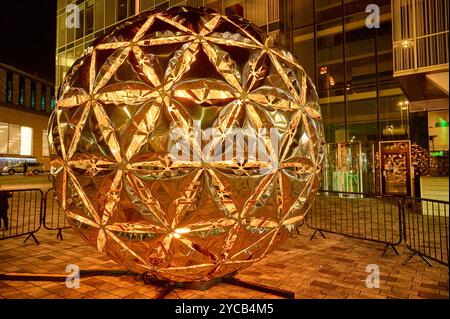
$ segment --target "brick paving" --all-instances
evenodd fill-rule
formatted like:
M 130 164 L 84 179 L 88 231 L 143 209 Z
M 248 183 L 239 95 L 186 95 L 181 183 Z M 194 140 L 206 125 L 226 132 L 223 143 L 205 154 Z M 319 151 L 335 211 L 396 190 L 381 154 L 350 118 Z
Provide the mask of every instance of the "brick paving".
M 416 256 L 406 266 L 400 265 L 410 252 L 402 244 L 398 248 L 400 256 L 389 253 L 381 258 L 384 246 L 380 244 L 328 234 L 326 240 L 318 236 L 311 241 L 312 230 L 304 226 L 300 230 L 300 235 L 294 235 L 284 244 L 265 258 L 237 275 L 239 279 L 295 292 L 295 297 L 300 299 L 393 298 L 437 298 L 448 299 L 448 268 L 435 263 L 430 268 Z M 105 269 L 123 269 L 87 245 L 71 230 L 63 230 L 64 241 L 56 240 L 56 232 L 42 230 L 36 235 L 42 244 L 36 245 L 32 242 L 22 243 L 24 238 L 9 239 L 0 241 L 0 272 L 55 273 L 64 274 L 67 264 L 78 264 L 82 270 Z M 140 299 L 156 298 L 160 288 L 152 285 L 147 285 L 130 275 L 81 277 L 80 288 L 67 288 L 65 282 L 29 281 L 0 281 L 0 298 L 30 298 L 55 299 L 68 298 L 109 299 L 113 298 Z M 274 295 L 224 283 L 220 283 L 205 291 L 186 289 L 175 289 L 165 298 L 278 298 Z M 381 272 L 379 288 L 366 288 L 365 281 L 367 275 L 366 266 L 370 264 L 378 264 Z

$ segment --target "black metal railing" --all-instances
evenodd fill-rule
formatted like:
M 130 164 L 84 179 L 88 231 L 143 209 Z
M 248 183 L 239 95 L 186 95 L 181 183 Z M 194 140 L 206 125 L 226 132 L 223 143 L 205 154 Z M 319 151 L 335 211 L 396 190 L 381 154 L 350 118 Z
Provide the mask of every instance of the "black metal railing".
M 406 198 L 402 200 L 403 230 L 406 246 L 413 252 L 402 264 L 406 264 L 413 256 L 417 255 L 430 265 L 429 259 L 448 266 L 449 244 L 449 202 L 436 200 L 412 198 Z
M 315 230 L 311 239 L 319 232 L 325 239 L 323 232 L 333 233 L 355 238 L 386 244 L 383 256 L 386 252 L 388 247 L 392 248 L 397 255 L 398 253 L 395 247 L 401 243 L 402 239 L 400 205 L 401 203 L 399 198 L 388 195 L 377 195 L 371 194 L 320 190 L 317 195 L 315 200 L 306 217 L 306 222 L 307 226 Z
M 55 193 L 54 189 L 48 189 L 44 196 L 44 211 L 42 220 L 44 228 L 48 230 L 52 230 L 57 231 L 57 238 L 63 241 L 62 230 L 65 229 L 70 228 L 70 225 L 68 223 L 63 210 L 60 207 L 57 201 L 56 193 Z
M 0 231 L 0 240 L 9 238 L 13 238 L 28 235 L 24 242 L 31 238 L 38 244 L 40 243 L 34 235 L 41 227 L 41 220 L 43 212 L 43 192 L 39 189 L 30 189 L 22 190 L 16 189 L 14 190 L 0 190 L 4 194 L 3 200 L 7 199 L 8 205 L 2 204 L 2 228 Z

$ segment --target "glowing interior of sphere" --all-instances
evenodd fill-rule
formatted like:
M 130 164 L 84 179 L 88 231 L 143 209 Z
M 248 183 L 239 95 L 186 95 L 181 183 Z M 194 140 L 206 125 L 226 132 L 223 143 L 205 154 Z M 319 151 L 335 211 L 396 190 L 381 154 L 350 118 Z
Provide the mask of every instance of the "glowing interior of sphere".
M 152 11 L 133 18 L 93 43 L 92 48 L 73 64 L 60 88 L 57 107 L 50 120 L 51 172 L 58 199 L 71 225 L 85 240 L 117 262 L 134 270 L 177 282 L 199 281 L 229 275 L 258 261 L 285 239 L 294 226 L 301 222 L 317 191 L 324 147 L 320 110 L 314 86 L 302 68 L 290 53 L 275 47 L 269 37 L 254 25 L 240 18 L 221 15 L 208 9 L 174 8 L 167 11 Z

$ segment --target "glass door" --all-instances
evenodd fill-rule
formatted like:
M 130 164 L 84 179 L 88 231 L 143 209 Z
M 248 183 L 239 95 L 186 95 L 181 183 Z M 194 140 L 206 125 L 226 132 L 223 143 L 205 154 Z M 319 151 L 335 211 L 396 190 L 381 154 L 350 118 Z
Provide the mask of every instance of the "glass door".
M 381 190 L 382 194 L 404 195 L 411 196 L 411 159 L 410 140 L 405 140 L 403 141 L 398 141 L 380 142 L 379 148 L 381 153 L 380 160 L 380 166 Z
M 352 142 L 350 143 L 331 143 L 327 144 L 327 153 L 326 170 L 323 182 L 325 189 L 346 192 L 363 192 L 362 181 L 362 166 L 361 142 Z

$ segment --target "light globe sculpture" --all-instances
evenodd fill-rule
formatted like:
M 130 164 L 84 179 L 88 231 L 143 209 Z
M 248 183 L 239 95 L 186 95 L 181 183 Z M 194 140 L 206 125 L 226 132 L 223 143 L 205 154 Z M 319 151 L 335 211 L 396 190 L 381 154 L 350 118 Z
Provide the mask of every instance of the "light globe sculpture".
M 85 54 L 73 63 L 60 88 L 56 108 L 49 121 L 49 137 L 51 157 L 51 174 L 59 203 L 72 227 L 91 245 L 117 262 L 134 271 L 172 282 L 198 282 L 231 275 L 259 260 L 285 240 L 289 234 L 303 219 L 317 192 L 324 153 L 323 132 L 318 98 L 313 84 L 297 61 L 290 53 L 275 47 L 270 37 L 251 23 L 239 17 L 221 15 L 212 10 L 180 7 L 167 10 L 144 13 L 123 23 L 108 34 L 96 40 Z

